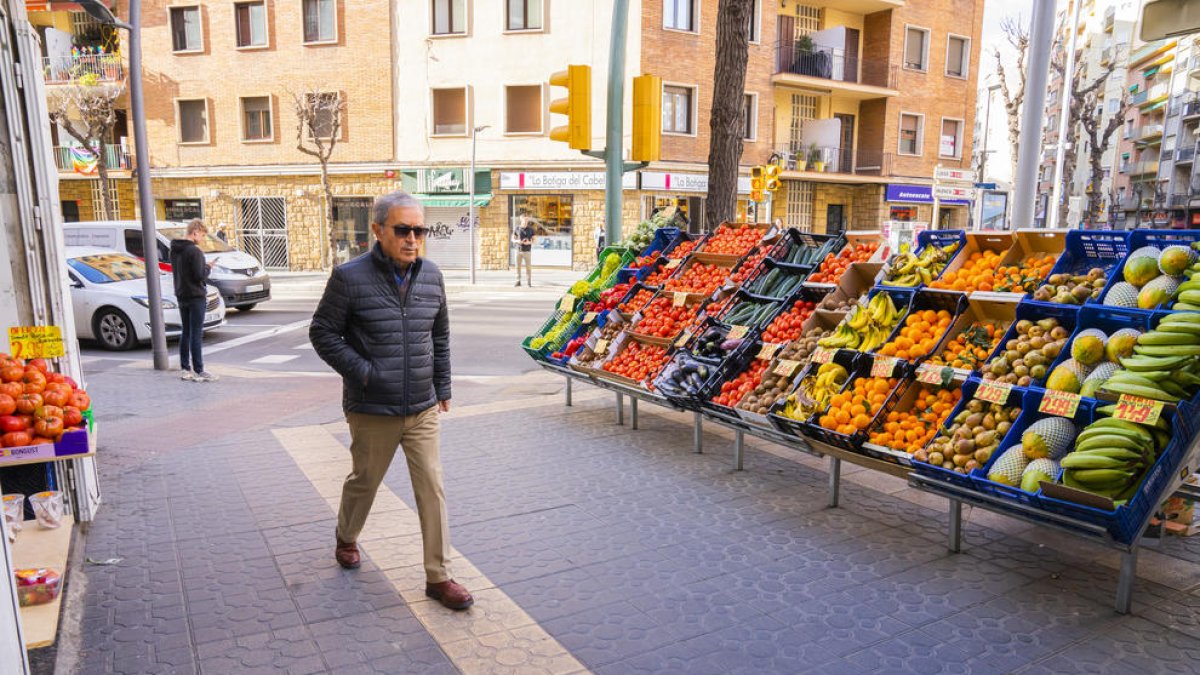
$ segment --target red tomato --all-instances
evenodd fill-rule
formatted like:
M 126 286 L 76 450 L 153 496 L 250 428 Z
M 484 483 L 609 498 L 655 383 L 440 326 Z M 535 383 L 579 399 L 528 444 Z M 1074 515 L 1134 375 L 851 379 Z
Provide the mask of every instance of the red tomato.
M 31 367 L 36 369 L 45 375 L 49 372 L 49 365 L 45 358 L 36 358 L 28 361 L 27 367 Z
M 22 431 L 29 428 L 21 416 L 13 415 L 2 415 L 0 418 L 0 433 L 5 433 L 17 431 Z
M 83 421 L 82 411 L 73 406 L 66 406 L 63 410 L 63 419 L 65 427 L 75 427 L 80 425 Z
M 5 447 L 17 447 L 30 445 L 32 440 L 32 435 L 26 431 L 13 431 L 3 434 L 0 438 L 0 443 Z
M 6 394 L 0 394 L 0 416 L 5 416 L 12 415 L 16 409 L 16 403 L 14 398 Z
M 36 409 L 44 404 L 44 400 L 40 393 L 24 393 L 16 398 L 15 402 L 17 412 L 24 414 L 33 414 Z
M 38 436 L 51 439 L 58 439 L 62 434 L 64 430 L 64 423 L 62 417 L 46 417 L 36 420 L 34 427 L 34 433 Z
M 24 376 L 24 368 L 10 362 L 9 364 L 0 369 L 0 380 L 7 382 L 21 382 Z

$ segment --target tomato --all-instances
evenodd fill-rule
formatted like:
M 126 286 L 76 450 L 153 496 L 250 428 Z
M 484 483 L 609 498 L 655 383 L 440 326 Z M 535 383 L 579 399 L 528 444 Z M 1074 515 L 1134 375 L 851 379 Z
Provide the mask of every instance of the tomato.
M 85 411 L 90 408 L 90 398 L 84 390 L 80 389 L 75 392 L 71 397 L 69 404 L 80 409 L 80 410 Z
M 27 364 L 27 368 L 31 367 L 39 371 L 44 375 L 49 373 L 49 365 L 45 358 L 36 358 L 31 360 Z
M 18 382 L 5 382 L 0 384 L 0 393 L 8 395 L 14 399 L 24 393 L 24 387 L 22 383 Z
M 45 437 L 35 436 L 31 439 L 29 445 L 51 444 L 55 443 L 55 439 Z
M 16 431 L 21 431 L 26 430 L 28 426 L 21 416 L 13 415 L 2 415 L 0 418 L 0 433 L 6 433 Z
M 28 431 L 11 431 L 3 434 L 0 438 L 0 444 L 4 447 L 17 447 L 30 445 L 33 437 Z
M 38 436 L 45 438 L 54 439 L 60 438 L 64 430 L 64 425 L 62 417 L 46 417 L 36 420 L 34 427 L 34 433 Z
M 40 371 L 31 367 L 27 367 L 23 373 L 22 381 L 24 384 L 24 391 L 28 393 L 41 393 L 45 389 L 47 382 L 45 375 Z
M 34 417 L 36 418 L 63 417 L 63 407 L 46 404 L 40 407 L 35 412 Z
M 69 400 L 70 396 L 69 392 L 64 392 L 57 388 L 55 389 L 48 389 L 43 392 L 43 396 L 45 404 L 51 406 L 58 406 L 60 407 L 66 405 Z
M 23 367 L 11 363 L 0 369 L 0 380 L 7 382 L 21 382 L 24 376 L 25 371 Z
M 81 410 L 73 406 L 66 406 L 63 410 L 63 418 L 64 426 L 69 427 L 75 427 L 81 425 L 83 422 L 83 415 Z
M 5 416 L 12 415 L 16 409 L 16 403 L 14 398 L 6 394 L 0 394 L 0 416 Z
M 40 393 L 24 393 L 15 398 L 16 408 L 19 413 L 32 415 L 36 409 L 44 404 L 44 400 Z

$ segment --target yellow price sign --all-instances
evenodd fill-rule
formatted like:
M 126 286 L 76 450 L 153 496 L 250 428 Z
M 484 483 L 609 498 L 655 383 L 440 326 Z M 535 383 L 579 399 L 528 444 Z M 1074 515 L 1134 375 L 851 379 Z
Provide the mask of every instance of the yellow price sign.
M 1160 417 L 1165 404 L 1160 401 L 1122 394 L 1118 401 L 1116 409 L 1113 414 L 1114 418 L 1145 425 L 1154 425 Z
M 1047 389 L 1039 405 L 1038 411 L 1047 414 L 1070 418 L 1075 416 L 1082 397 L 1073 393 Z
M 685 292 L 673 292 L 673 306 L 677 307 L 681 307 L 685 305 L 689 295 Z
M 818 346 L 813 351 L 811 355 L 811 361 L 821 364 L 829 363 L 832 359 L 835 352 L 831 350 Z
M 897 360 L 893 358 L 884 356 L 876 356 L 872 362 L 871 377 L 876 378 L 891 378 L 895 370 Z
M 602 355 L 606 353 L 609 345 L 609 341 L 604 339 L 599 339 L 594 347 L 593 352 L 598 355 Z
M 672 258 L 667 261 L 664 266 L 667 269 L 674 269 L 678 267 L 682 264 L 683 260 L 682 258 Z
M 589 312 L 584 315 L 582 323 L 586 324 L 590 324 L 594 322 L 598 316 L 598 312 Z
M 565 312 L 569 312 L 573 311 L 577 298 L 573 295 L 568 294 L 562 297 L 559 304 L 559 309 Z
M 756 357 L 758 359 L 767 360 L 771 360 L 778 351 L 781 345 L 774 343 L 766 342 L 768 343 L 763 343 Z
M 749 330 L 747 326 L 739 325 L 735 325 L 730 328 L 727 339 L 734 340 L 743 338 L 748 334 Z
M 777 375 L 785 377 L 790 377 L 800 368 L 801 363 L 797 361 L 784 359 L 779 361 L 773 372 Z
M 1013 385 L 1005 383 L 986 381 L 980 384 L 975 394 L 975 398 L 988 402 L 999 404 L 1003 404 L 1009 397 L 1013 389 Z
M 60 327 L 55 326 L 15 326 L 9 328 L 9 337 L 11 357 L 25 360 L 37 358 L 58 358 L 64 356 L 65 350 Z
M 953 379 L 953 369 L 947 366 L 938 366 L 930 364 L 922 364 L 918 369 L 916 375 L 916 379 L 922 383 L 940 386 L 944 386 Z

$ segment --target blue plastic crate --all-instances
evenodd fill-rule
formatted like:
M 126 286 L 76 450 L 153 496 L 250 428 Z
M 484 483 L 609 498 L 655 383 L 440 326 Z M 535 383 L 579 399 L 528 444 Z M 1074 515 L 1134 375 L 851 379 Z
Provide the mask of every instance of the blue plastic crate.
M 1054 318 L 1070 333 L 1074 331 L 1078 321 L 1078 317 L 1081 307 L 1074 305 L 1036 303 L 1024 298 L 1017 307 L 1014 321 L 1008 328 L 1003 336 L 984 364 L 988 364 L 1000 354 L 1006 350 L 1006 344 L 1017 337 L 1017 323 L 1022 320 L 1036 321 L 1045 318 Z M 1032 380 L 1031 386 L 1044 386 L 1045 378 Z M 1047 377 L 1051 369 L 1047 368 Z
M 924 230 L 917 235 L 913 253 L 919 256 L 927 247 L 932 245 L 943 247 L 957 243 L 958 246 L 950 256 L 937 275 L 933 276 L 933 280 L 940 278 L 953 261 L 965 247 L 966 239 L 964 230 Z M 888 284 L 886 280 L 880 280 L 880 285 L 890 288 L 902 288 L 915 290 L 924 286 L 924 284 L 919 284 L 914 287 L 901 287 Z
M 1081 275 L 1093 268 L 1099 268 L 1105 271 L 1106 283 L 1099 300 L 1087 300 L 1085 304 L 1100 304 L 1126 256 L 1130 252 L 1129 231 L 1080 230 L 1070 230 L 1066 236 L 1064 250 L 1050 273 L 1040 286 L 1045 284 L 1050 277 L 1058 274 Z M 1043 305 L 1055 305 L 1059 303 L 1030 300 Z
M 1128 247 L 1130 253 L 1146 246 L 1153 246 L 1161 250 L 1169 246 L 1176 245 L 1190 246 L 1194 242 L 1200 241 L 1200 230 L 1134 230 L 1129 233 Z M 1104 290 L 1105 295 L 1115 283 L 1123 280 L 1123 273 L 1128 257 L 1125 255 L 1114 270 Z
M 1078 312 L 1076 324 L 1069 338 L 1067 346 L 1051 364 L 1048 373 L 1058 366 L 1071 358 L 1070 351 L 1071 346 L 1080 332 L 1090 329 L 1099 329 L 1109 336 L 1121 329 L 1130 328 L 1143 332 L 1147 331 L 1151 325 L 1151 313 L 1136 309 L 1118 308 L 1099 305 L 1084 305 Z

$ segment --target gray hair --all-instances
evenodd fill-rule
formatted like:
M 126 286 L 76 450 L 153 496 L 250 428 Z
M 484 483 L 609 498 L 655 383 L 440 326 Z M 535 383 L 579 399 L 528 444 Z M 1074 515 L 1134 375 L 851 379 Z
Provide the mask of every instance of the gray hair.
M 410 194 L 401 190 L 398 190 L 376 197 L 371 208 L 371 220 L 372 224 L 384 225 L 391 210 L 395 208 L 417 208 L 423 210 L 423 206 L 421 202 Z
M 208 228 L 201 219 L 198 218 L 188 221 L 186 231 L 188 235 L 192 235 L 198 232 L 204 233 L 208 233 Z

